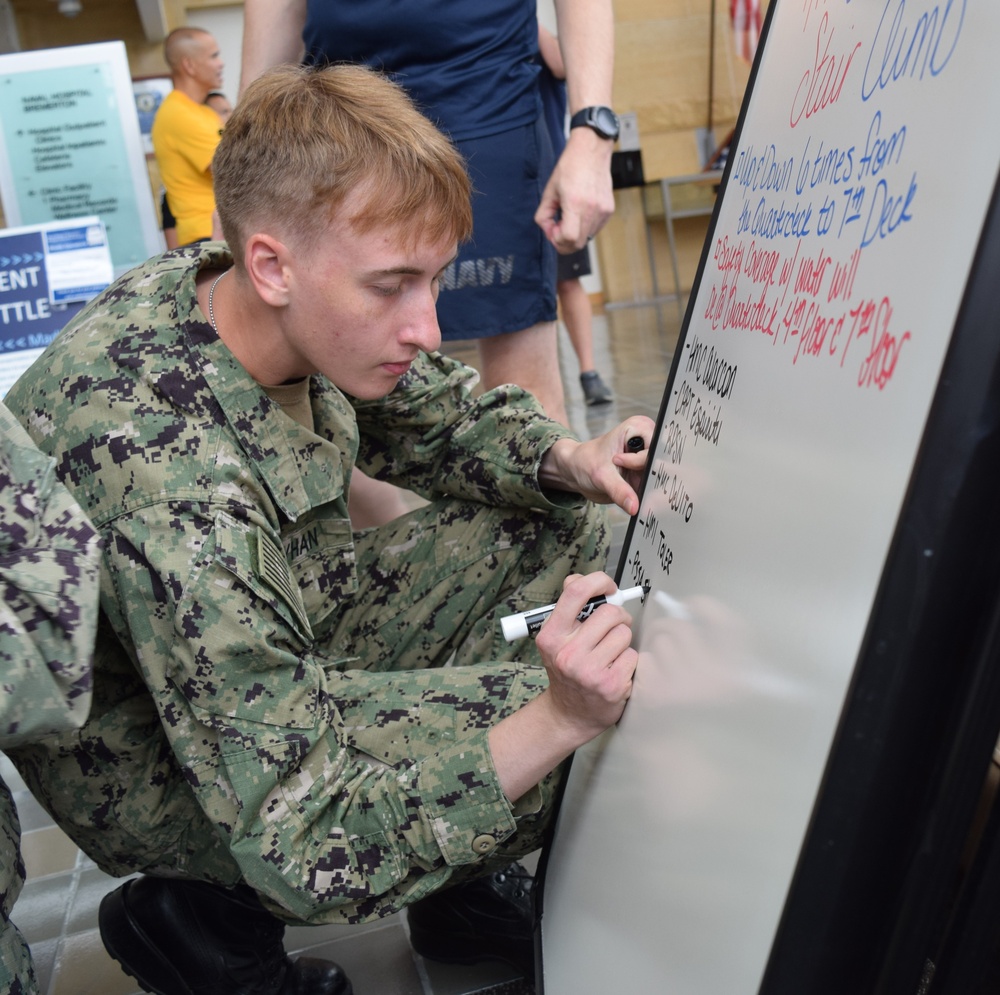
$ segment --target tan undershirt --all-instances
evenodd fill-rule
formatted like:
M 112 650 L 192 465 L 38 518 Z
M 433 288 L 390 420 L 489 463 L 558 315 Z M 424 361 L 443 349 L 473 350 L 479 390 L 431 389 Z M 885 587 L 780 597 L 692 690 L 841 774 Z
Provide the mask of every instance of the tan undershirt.
M 309 393 L 309 377 L 292 383 L 277 385 L 260 385 L 270 398 L 278 404 L 286 414 L 308 430 L 314 433 L 315 429 Z

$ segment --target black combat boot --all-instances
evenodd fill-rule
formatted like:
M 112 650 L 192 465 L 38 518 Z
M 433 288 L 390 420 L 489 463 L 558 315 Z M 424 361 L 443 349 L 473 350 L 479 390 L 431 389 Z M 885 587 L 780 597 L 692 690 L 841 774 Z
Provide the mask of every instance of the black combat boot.
M 484 960 L 498 960 L 510 964 L 529 980 L 534 979 L 535 967 L 533 877 L 521 864 L 513 863 L 504 869 L 437 892 L 413 904 L 407 911 L 411 945 L 416 952 L 427 959 L 449 963 L 469 964 Z
M 284 924 L 269 913 L 248 886 L 227 889 L 204 882 L 139 876 L 104 897 L 100 905 L 99 923 L 102 940 L 109 953 L 145 990 L 156 995 L 354 995 L 351 983 L 337 963 L 302 957 L 292 963 L 283 948 Z

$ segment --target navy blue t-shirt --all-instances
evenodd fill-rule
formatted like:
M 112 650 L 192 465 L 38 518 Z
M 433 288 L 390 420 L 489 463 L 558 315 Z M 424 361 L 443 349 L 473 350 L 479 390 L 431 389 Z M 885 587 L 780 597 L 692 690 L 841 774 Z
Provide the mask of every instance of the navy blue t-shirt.
M 303 37 L 307 63 L 345 62 L 360 63 L 387 72 L 406 89 L 422 110 L 456 141 L 484 137 L 536 121 L 540 111 L 537 87 L 537 27 L 536 0 L 340 0 L 309 0 Z

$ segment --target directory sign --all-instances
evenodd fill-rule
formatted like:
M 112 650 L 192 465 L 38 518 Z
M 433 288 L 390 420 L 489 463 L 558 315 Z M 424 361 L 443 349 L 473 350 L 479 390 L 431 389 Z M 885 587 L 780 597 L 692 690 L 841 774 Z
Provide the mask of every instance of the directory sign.
M 123 42 L 0 55 L 0 195 L 8 224 L 19 226 L 97 215 L 105 227 L 116 276 L 163 249 L 141 138 L 136 105 Z

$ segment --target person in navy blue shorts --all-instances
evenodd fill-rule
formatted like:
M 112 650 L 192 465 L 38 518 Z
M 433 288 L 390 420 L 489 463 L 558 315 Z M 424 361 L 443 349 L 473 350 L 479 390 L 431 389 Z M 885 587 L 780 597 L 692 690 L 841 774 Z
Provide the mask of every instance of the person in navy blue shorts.
M 610 0 L 581 0 L 557 5 L 570 111 L 577 123 L 557 161 L 542 112 L 539 89 L 538 26 L 535 0 L 431 0 L 407 5 L 381 0 L 358 4 L 311 0 L 246 0 L 241 88 L 271 65 L 283 62 L 359 62 L 386 72 L 405 87 L 423 111 L 451 137 L 465 157 L 475 186 L 473 238 L 446 272 L 438 307 L 444 341 L 476 339 L 484 389 L 512 382 L 533 393 L 549 416 L 567 424 L 557 345 L 556 250 L 566 253 L 584 248 L 614 210 L 609 163 L 618 125 L 610 108 L 613 61 L 613 14 Z

